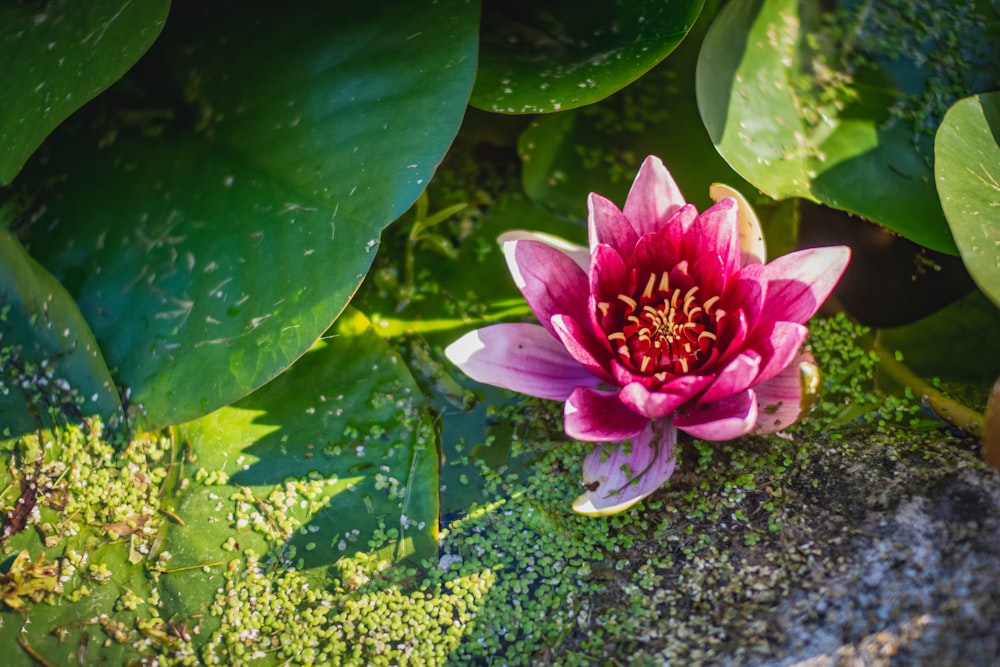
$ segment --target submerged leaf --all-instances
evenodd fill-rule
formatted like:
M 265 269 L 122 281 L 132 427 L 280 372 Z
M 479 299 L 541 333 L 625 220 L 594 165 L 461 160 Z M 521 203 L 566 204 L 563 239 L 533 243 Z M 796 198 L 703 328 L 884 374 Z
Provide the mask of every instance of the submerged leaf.
M 196 467 L 186 469 L 194 481 L 171 511 L 182 521 L 172 523 L 165 546 L 173 555 L 167 589 L 177 609 L 196 614 L 221 582 L 225 571 L 218 565 L 202 569 L 202 563 L 227 563 L 233 550 L 283 554 L 300 570 L 310 570 L 328 587 L 328 569 L 343 556 L 374 547 L 387 562 L 436 553 L 438 509 L 438 452 L 427 406 L 412 377 L 390 347 L 373 333 L 365 316 L 350 309 L 324 337 L 286 373 L 241 401 L 177 428 L 179 439 L 188 444 Z

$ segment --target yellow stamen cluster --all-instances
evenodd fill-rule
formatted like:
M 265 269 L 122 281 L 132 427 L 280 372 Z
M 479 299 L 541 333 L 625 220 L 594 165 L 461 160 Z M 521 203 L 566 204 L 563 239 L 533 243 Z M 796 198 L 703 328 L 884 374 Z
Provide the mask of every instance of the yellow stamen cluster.
M 619 329 L 608 333 L 607 337 L 621 360 L 634 371 L 655 376 L 662 380 L 669 374 L 686 374 L 696 368 L 707 356 L 716 339 L 714 309 L 720 297 L 713 296 L 703 302 L 698 299 L 699 287 L 693 286 L 684 291 L 679 288 L 671 289 L 669 273 L 650 274 L 641 293 L 632 296 L 625 294 L 617 294 L 618 304 L 603 302 L 598 304 L 601 315 L 605 317 L 614 309 L 622 312 Z

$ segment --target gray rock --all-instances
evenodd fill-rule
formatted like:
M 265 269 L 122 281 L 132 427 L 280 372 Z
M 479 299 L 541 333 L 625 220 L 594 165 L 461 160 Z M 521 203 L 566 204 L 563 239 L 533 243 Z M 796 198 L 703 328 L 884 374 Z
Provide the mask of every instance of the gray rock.
M 1000 473 L 983 467 L 971 443 L 952 440 L 939 434 L 902 442 L 877 434 L 834 441 L 825 439 L 797 445 L 764 439 L 729 445 L 709 465 L 698 468 L 686 462 L 670 484 L 668 522 L 683 527 L 685 513 L 701 514 L 706 506 L 725 505 L 725 510 L 695 521 L 689 537 L 668 535 L 665 546 L 676 554 L 649 606 L 652 627 L 640 632 L 629 665 L 716 665 L 790 667 L 921 665 L 970 666 L 1000 665 Z M 726 467 L 749 467 L 759 483 L 733 501 L 717 490 L 721 479 L 734 479 Z M 734 506 L 749 519 L 740 523 L 728 519 Z M 782 521 L 764 531 L 762 521 Z M 692 491 L 703 491 L 692 508 Z M 769 472 L 775 461 L 783 461 L 783 468 Z

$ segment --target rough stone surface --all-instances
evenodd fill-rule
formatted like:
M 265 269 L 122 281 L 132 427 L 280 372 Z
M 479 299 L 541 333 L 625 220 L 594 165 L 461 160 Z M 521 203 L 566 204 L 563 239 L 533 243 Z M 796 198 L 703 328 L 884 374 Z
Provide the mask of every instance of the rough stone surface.
M 963 666 L 1000 665 L 1000 473 L 983 467 L 969 444 L 932 437 L 899 445 L 880 435 L 875 442 L 820 440 L 806 446 L 803 464 L 781 480 L 787 524 L 752 545 L 743 544 L 745 536 L 728 521 L 695 525 L 709 534 L 711 546 L 678 558 L 672 587 L 663 585 L 665 601 L 654 627 L 640 635 L 630 664 L 702 664 L 818 667 L 823 666 L 940 665 Z M 697 487 L 700 476 L 687 464 L 672 485 L 674 492 Z M 753 493 L 740 503 L 753 525 L 755 511 Z
M 1000 617 L 1000 481 L 994 472 L 972 468 L 942 472 L 932 480 L 898 484 L 887 480 L 884 496 L 876 486 L 857 486 L 856 510 L 861 520 L 846 531 L 813 535 L 830 547 L 830 556 L 842 562 L 834 571 L 818 568 L 805 575 L 797 590 L 774 610 L 771 621 L 784 638 L 779 647 L 791 657 L 768 662 L 781 665 L 977 665 L 1000 664 L 1000 643 L 997 638 Z M 839 546 L 837 538 L 849 531 Z

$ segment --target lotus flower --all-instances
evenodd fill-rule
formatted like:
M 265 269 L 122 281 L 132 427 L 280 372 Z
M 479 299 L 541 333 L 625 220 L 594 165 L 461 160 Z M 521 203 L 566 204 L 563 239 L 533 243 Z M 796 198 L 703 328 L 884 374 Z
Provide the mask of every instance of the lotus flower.
M 641 166 L 622 210 L 598 194 L 589 195 L 589 250 L 552 236 L 522 231 L 506 233 L 499 238 L 514 280 L 540 323 L 501 323 L 469 332 L 446 349 L 446 356 L 474 380 L 542 398 L 564 401 L 564 429 L 571 438 L 599 443 L 583 462 L 583 482 L 587 490 L 573 505 L 577 512 L 599 515 L 622 511 L 659 488 L 673 473 L 678 429 L 704 440 L 730 440 L 751 432 L 771 433 L 793 424 L 802 413 L 804 392 L 800 375 L 811 368 L 811 357 L 802 348 L 808 330 L 804 325 L 830 293 L 849 262 L 850 250 L 844 246 L 802 249 L 765 264 L 762 232 L 755 216 L 736 191 L 713 192 L 714 206 L 701 213 L 685 201 L 660 159 L 649 156 Z

